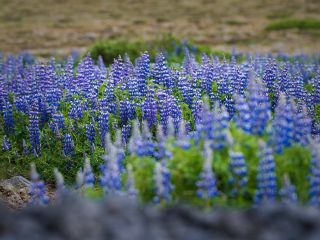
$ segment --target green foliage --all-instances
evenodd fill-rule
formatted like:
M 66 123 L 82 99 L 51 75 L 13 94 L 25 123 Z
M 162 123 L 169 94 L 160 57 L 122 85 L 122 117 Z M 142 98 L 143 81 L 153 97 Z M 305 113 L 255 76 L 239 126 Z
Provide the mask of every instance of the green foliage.
M 82 193 L 84 197 L 95 200 L 100 200 L 103 196 L 103 189 L 99 187 L 89 187 L 91 188 L 86 188 L 82 189 Z
M 180 104 L 182 113 L 182 117 L 186 122 L 190 122 L 191 124 L 191 129 L 194 129 L 194 120 L 193 115 L 190 108 L 189 107 L 186 103 L 182 103 Z
M 315 103 L 314 112 L 314 117 L 315 115 L 314 119 L 318 122 L 320 122 L 320 105 L 318 102 L 316 105 Z
M 281 186 L 283 178 L 287 174 L 292 182 L 296 187 L 299 199 L 306 203 L 308 195 L 309 184 L 307 178 L 309 174 L 309 170 L 311 158 L 311 154 L 309 150 L 300 146 L 294 146 L 284 150 L 284 152 L 275 156 L 276 166 L 276 171 L 278 182 L 278 186 Z
M 264 138 L 247 134 L 230 123 L 230 132 L 234 140 L 234 145 L 213 152 L 212 167 L 216 177 L 220 196 L 207 202 L 196 197 L 196 183 L 202 170 L 204 159 L 202 154 L 203 142 L 196 146 L 192 145 L 190 149 L 186 150 L 174 145 L 172 139 L 166 144 L 172 155 L 172 159 L 168 159 L 168 165 L 171 175 L 171 181 L 174 187 L 172 194 L 172 203 L 183 202 L 203 207 L 214 205 L 244 207 L 251 205 L 256 189 L 256 182 L 258 162 L 258 141 Z M 102 147 L 97 146 L 94 152 L 85 137 L 84 125 L 90 120 L 85 112 L 83 119 L 81 119 L 75 131 L 66 130 L 71 134 L 75 144 L 75 154 L 71 157 L 64 157 L 61 150 L 56 149 L 62 149 L 61 139 L 54 135 L 48 127 L 43 128 L 41 134 L 41 143 L 43 150 L 39 158 L 32 155 L 22 156 L 22 149 L 16 149 L 15 143 L 12 150 L 0 153 L 0 177 L 5 178 L 17 175 L 28 176 L 30 163 L 35 162 L 42 179 L 50 184 L 54 184 L 53 168 L 57 167 L 64 175 L 67 184 L 73 184 L 77 170 L 83 167 L 84 155 L 90 158 L 92 167 L 96 177 L 100 176 L 99 165 L 104 162 L 100 157 L 104 151 Z M 295 185 L 300 199 L 305 202 L 307 198 L 309 186 L 307 179 L 311 155 L 309 150 L 300 146 L 294 146 L 284 150 L 282 154 L 275 155 L 277 180 L 280 189 L 283 177 L 287 174 Z M 130 155 L 126 157 L 125 164 L 132 164 L 136 188 L 139 190 L 141 202 L 149 202 L 153 200 L 155 187 L 154 178 L 154 172 L 155 160 L 150 157 L 139 157 Z M 242 190 L 240 195 L 231 198 L 229 193 L 232 188 L 228 181 L 231 175 L 229 164 L 229 151 L 239 151 L 243 153 L 248 169 L 248 187 Z M 28 132 L 22 127 L 28 119 L 23 114 L 14 112 L 16 131 L 11 140 L 16 141 L 21 138 L 28 138 Z M 99 199 L 102 195 L 102 189 L 98 187 L 83 190 L 83 196 L 93 199 Z M 109 125 L 113 137 L 114 135 L 113 126 L 119 122 L 116 115 L 110 115 Z M 183 117 L 190 122 L 190 110 L 187 105 L 182 105 Z M 126 184 L 126 176 L 124 175 L 122 181 Z M 1 127 L 0 134 L 4 135 Z
M 212 93 L 216 95 L 218 92 L 218 86 L 217 82 L 213 82 L 212 85 Z
M 256 189 L 256 178 L 258 162 L 259 160 L 257 154 L 259 137 L 246 134 L 233 126 L 231 126 L 232 132 L 235 142 L 232 151 L 241 151 L 244 155 L 248 168 L 249 176 L 248 189 L 236 198 L 232 199 L 227 196 L 231 189 L 228 180 L 231 175 L 229 167 L 229 150 L 226 148 L 213 152 L 212 167 L 217 179 L 218 188 L 220 192 L 219 197 L 208 202 L 209 206 L 213 203 L 221 205 L 248 206 L 253 199 Z M 202 153 L 202 142 L 197 146 L 192 145 L 190 149 L 185 150 L 171 144 L 172 140 L 166 143 L 172 154 L 172 159 L 168 160 L 168 165 L 171 175 L 171 181 L 174 187 L 172 194 L 172 202 L 183 202 L 203 206 L 203 201 L 197 198 L 196 193 L 196 183 L 203 168 L 204 159 Z M 126 162 L 132 164 L 136 186 L 139 190 L 142 202 L 148 202 L 153 199 L 155 186 L 153 178 L 155 161 L 154 158 L 131 156 L 126 159 Z
M 70 121 L 65 121 L 67 128 L 65 132 L 60 131 L 60 138 L 53 134 L 47 124 L 47 123 L 41 128 L 40 137 L 42 149 L 41 154 L 37 158 L 33 154 L 25 155 L 23 153 L 23 138 L 28 144 L 29 132 L 26 126 L 28 126 L 28 116 L 13 109 L 13 114 L 15 126 L 14 134 L 10 134 L 9 138 L 12 144 L 12 150 L 0 153 L 0 179 L 4 179 L 12 177 L 12 176 L 21 175 L 29 178 L 30 163 L 34 162 L 41 177 L 43 179 L 49 184 L 53 184 L 55 181 L 53 171 L 54 167 L 57 167 L 64 176 L 66 183 L 69 184 L 74 183 L 77 170 L 83 167 L 84 155 L 90 156 L 92 166 L 95 172 L 98 173 L 98 167 L 103 161 L 100 157 L 103 153 L 103 149 L 100 147 L 96 147 L 96 151 L 92 152 L 91 145 L 86 141 L 85 134 L 84 125 L 90 121 L 90 116 L 89 112 L 85 112 L 83 117 L 74 131 L 70 130 Z M 64 157 L 62 150 L 62 137 L 66 132 L 70 133 L 75 144 L 75 152 L 74 156 Z M 66 116 L 67 104 L 62 103 L 61 108 L 62 113 Z M 4 129 L 0 127 L 0 136 L 4 136 Z M 3 127 L 3 118 L 0 118 L 0 123 Z M 0 146 L 2 142 L 2 137 L 0 140 Z
M 115 58 L 118 58 L 119 56 L 123 56 L 126 52 L 130 58 L 134 59 L 139 56 L 140 52 L 144 48 L 141 42 L 136 42 L 130 43 L 124 40 L 106 40 L 104 41 L 100 41 L 96 43 L 91 47 L 89 48 L 88 52 L 90 52 L 93 59 L 98 59 L 99 56 L 101 56 L 106 64 L 111 64 Z
M 143 202 L 149 202 L 153 200 L 154 194 L 154 179 L 153 181 L 155 163 L 154 159 L 153 159 L 149 157 L 144 157 L 130 156 L 126 161 L 127 163 L 132 165 L 133 169 L 133 173 L 135 181 L 135 185 L 138 190 L 140 194 L 140 197 Z
M 276 21 L 270 23 L 266 26 L 266 30 L 270 31 L 275 30 L 294 29 L 304 30 L 315 29 L 320 29 L 320 20 L 316 19 L 308 18 L 310 19 L 300 19 L 290 18 L 288 19 L 284 19 Z
M 166 54 L 167 60 L 171 63 L 178 62 L 182 62 L 184 57 L 184 53 L 186 48 L 193 54 L 194 54 L 197 60 L 201 60 L 201 54 L 204 53 L 217 56 L 221 58 L 225 57 L 229 59 L 231 57 L 230 53 L 222 51 L 210 49 L 208 46 L 197 44 L 190 42 L 181 41 L 170 34 L 168 34 L 150 41 L 144 41 L 140 40 L 129 42 L 126 40 L 109 40 L 109 39 L 100 41 L 94 44 L 88 48 L 87 52 L 90 52 L 93 59 L 97 60 L 100 55 L 106 64 L 111 64 L 115 58 L 118 58 L 119 56 L 123 57 L 127 54 L 131 60 L 137 58 L 143 51 L 148 51 L 150 55 L 153 61 L 157 53 L 162 52 Z
M 168 167 L 170 170 L 172 183 L 174 187 L 173 191 L 172 196 L 175 201 L 191 202 L 195 202 L 196 198 L 196 186 L 195 184 L 198 179 L 200 173 L 202 169 L 203 163 L 203 158 L 201 154 L 200 150 L 193 146 L 193 147 L 186 151 L 179 148 L 173 148 L 173 157 L 168 163 Z
M 311 83 L 307 84 L 304 84 L 304 88 L 310 93 L 312 93 L 314 90 L 314 88 L 313 84 L 309 84 Z
M 100 85 L 98 89 L 98 98 L 101 99 L 104 97 L 104 93 L 107 86 L 107 85 L 108 84 L 104 83 Z
M 249 199 L 253 200 L 252 199 L 256 190 L 256 180 L 258 164 L 259 160 L 258 155 L 258 147 L 259 137 L 252 135 L 247 134 L 242 131 L 243 130 L 236 128 L 233 124 L 230 128 L 230 130 L 235 142 L 232 150 L 242 152 L 247 165 L 248 171 L 248 191 Z

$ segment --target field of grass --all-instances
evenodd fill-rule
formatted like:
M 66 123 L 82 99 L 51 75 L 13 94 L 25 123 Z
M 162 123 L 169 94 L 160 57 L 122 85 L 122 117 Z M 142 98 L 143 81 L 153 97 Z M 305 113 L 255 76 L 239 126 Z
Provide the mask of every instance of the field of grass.
M 155 39 L 163 34 L 172 33 L 179 38 L 191 40 L 197 43 L 209 45 L 215 49 L 228 51 L 234 46 L 241 50 L 257 51 L 261 52 L 282 50 L 287 52 L 304 51 L 312 53 L 320 50 L 319 36 L 318 32 L 286 30 L 271 32 L 264 30 L 268 25 L 283 19 L 319 19 L 319 13 L 320 5 L 319 1 L 311 0 L 306 1 L 298 0 L 250 0 L 246 1 L 238 0 L 219 1 L 203 0 L 198 1 L 186 0 L 171 1 L 167 0 L 160 1 L 154 0 L 124 0 L 120 1 L 110 0 L 106 1 L 98 0 L 93 4 L 87 0 L 69 0 L 65 1 L 47 0 L 43 1 L 37 0 L 22 1 L 18 0 L 0 0 L 0 50 L 7 52 L 16 52 L 23 49 L 29 49 L 34 53 L 46 55 L 70 53 L 74 49 L 82 51 L 89 45 L 101 39 L 150 40 Z

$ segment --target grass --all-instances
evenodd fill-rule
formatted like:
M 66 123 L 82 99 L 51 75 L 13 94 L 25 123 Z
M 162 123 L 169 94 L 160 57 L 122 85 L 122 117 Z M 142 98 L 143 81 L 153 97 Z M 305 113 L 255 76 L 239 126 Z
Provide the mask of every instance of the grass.
M 276 21 L 270 23 L 266 26 L 266 30 L 270 31 L 277 30 L 294 29 L 305 30 L 316 29 L 320 29 L 320 20 L 316 19 L 309 18 L 307 19 L 299 19 L 291 18 L 289 19 L 284 19 Z
M 227 1 L 193 1 L 189 0 L 171 1 L 142 0 L 138 1 L 127 0 L 117 1 L 113 0 L 105 1 L 97 1 L 93 4 L 88 4 L 88 0 L 49 1 L 51 4 L 43 4 L 43 1 L 37 0 L 22 1 L 18 0 L 2 0 L 0 15 L 0 50 L 6 52 L 17 52 L 22 49 L 28 49 L 37 54 L 50 51 L 59 48 L 60 55 L 69 53 L 74 49 L 81 49 L 93 43 L 94 39 L 82 37 L 87 33 L 96 33 L 97 39 L 118 37 L 131 41 L 137 40 L 141 37 L 148 40 L 160 33 L 173 32 L 183 39 L 192 37 L 199 42 L 205 42 L 213 47 L 217 45 L 224 49 L 230 49 L 235 45 L 242 51 L 252 50 L 252 45 L 269 50 L 277 49 L 278 42 L 285 42 L 285 51 L 293 52 L 302 46 L 310 53 L 320 49 L 316 34 L 310 34 L 306 37 L 300 34 L 296 34 L 295 41 L 286 41 L 286 36 L 278 35 L 273 36 L 273 39 L 262 37 L 264 25 L 260 25 L 263 20 L 267 19 L 271 22 L 276 20 L 299 17 L 304 18 L 317 18 L 317 11 L 319 7 L 319 1 L 306 4 L 299 0 L 283 1 L 279 0 L 267 1 L 248 0 L 244 1 L 239 0 Z M 241 42 L 242 38 L 251 38 L 255 41 L 251 46 Z M 32 34 L 35 27 L 40 30 Z M 225 39 L 236 39 L 226 43 Z M 83 17 L 79 18 L 78 13 L 82 13 Z M 233 35 L 236 30 L 237 36 Z M 237 27 L 241 27 L 241 31 Z
M 231 53 L 219 50 L 212 50 L 209 46 L 201 44 L 197 44 L 192 42 L 183 41 L 177 38 L 170 34 L 148 41 L 138 40 L 140 41 L 135 41 L 108 39 L 99 41 L 95 43 L 88 48 L 86 52 L 90 52 L 93 59 L 97 60 L 100 55 L 106 64 L 110 64 L 113 63 L 114 59 L 120 56 L 125 57 L 123 56 L 128 55 L 131 60 L 135 59 L 140 56 L 141 52 L 148 51 L 152 60 L 154 60 L 155 56 L 160 52 L 163 52 L 166 56 L 167 60 L 174 63 L 178 62 L 182 62 L 186 48 L 199 60 L 201 59 L 201 55 L 204 53 L 208 55 L 213 55 L 217 56 L 221 58 L 225 57 L 227 59 L 231 59 Z

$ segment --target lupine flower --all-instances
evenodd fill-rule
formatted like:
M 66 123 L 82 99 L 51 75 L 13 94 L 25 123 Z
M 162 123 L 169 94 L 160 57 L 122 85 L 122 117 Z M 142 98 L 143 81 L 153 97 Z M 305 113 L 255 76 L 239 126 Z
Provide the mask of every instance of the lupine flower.
M 236 94 L 243 95 L 247 87 L 248 81 L 248 77 L 245 71 L 245 70 L 240 67 L 238 67 L 237 70 L 237 82 L 235 88 L 235 90 Z
M 132 135 L 129 141 L 128 149 L 131 154 L 137 154 L 138 152 L 139 147 L 142 145 L 142 138 L 141 133 L 139 128 L 139 124 L 136 120 L 135 122 L 134 120 L 133 127 Z
M 135 154 L 138 156 L 152 156 L 155 154 L 154 149 L 154 144 L 152 141 L 150 133 L 148 128 L 146 124 L 144 122 L 143 127 L 143 134 L 142 136 L 139 129 L 139 125 L 137 121 L 135 121 L 133 125 L 133 131 L 132 136 L 129 141 L 128 150 L 129 148 L 130 153 Z
M 235 107 L 238 112 L 237 113 L 235 117 L 235 121 L 238 127 L 242 129 L 244 132 L 249 133 L 251 132 L 251 115 L 250 110 L 248 104 L 245 99 L 241 96 L 240 95 L 236 95 L 235 98 L 235 103 L 236 101 Z
M 277 66 L 275 61 L 271 59 L 266 67 L 265 71 L 263 75 L 263 81 L 265 82 L 268 89 L 268 92 L 272 92 L 275 81 L 277 77 Z
M 156 124 L 157 120 L 156 116 L 157 110 L 157 103 L 154 98 L 154 91 L 150 89 L 147 94 L 144 102 L 142 107 L 143 111 L 143 116 L 145 121 L 146 120 L 147 121 L 150 128 L 154 126 Z
M 75 93 L 75 88 L 76 88 L 75 84 L 74 75 L 73 68 L 74 70 L 74 60 L 72 56 L 71 55 L 68 59 L 66 64 L 64 68 L 63 75 L 63 81 L 66 89 L 70 90 L 71 93 Z
M 29 152 L 29 148 L 24 138 L 23 141 L 23 154 L 25 155 L 29 155 L 30 151 Z
M 66 191 L 66 188 L 64 184 L 64 178 L 61 172 L 56 168 L 54 168 L 54 172 L 56 183 L 56 192 L 59 194 L 61 194 Z
M 95 142 L 95 132 L 94 125 L 91 123 L 85 125 L 85 129 L 86 137 L 89 143 L 93 146 Z
M 249 83 L 247 99 L 250 111 L 251 127 L 251 132 L 252 134 L 261 135 L 264 131 L 265 129 L 271 114 L 270 111 L 270 105 L 267 93 L 267 91 L 261 80 L 252 78 L 251 76 L 251 79 Z
M 169 115 L 168 121 L 167 128 L 166 126 L 167 132 L 167 134 L 166 134 L 168 138 L 173 137 L 174 139 L 175 135 L 175 128 L 173 120 L 174 119 L 170 116 Z
M 282 187 L 280 190 L 280 194 L 282 202 L 283 202 L 286 204 L 296 204 L 298 203 L 298 199 L 295 186 L 291 183 L 289 178 L 287 174 L 284 178 Z
M 206 123 L 212 125 L 207 127 L 209 130 L 207 134 L 208 139 L 212 140 L 212 145 L 213 149 L 220 149 L 224 147 L 226 143 L 226 130 L 228 126 L 229 116 L 228 112 L 226 111 L 224 107 L 220 108 L 216 105 L 213 110 L 213 118 L 211 123 Z
M 203 104 L 204 103 L 200 100 L 195 100 L 193 103 L 191 110 L 194 117 L 195 125 L 198 126 L 200 124 L 201 120 L 201 114 L 203 110 L 202 108 Z
M 122 141 L 125 145 L 126 144 L 129 142 L 131 131 L 131 125 L 129 124 L 125 124 L 127 125 L 123 125 L 121 131 L 122 137 Z
M 135 70 L 133 65 L 130 59 L 130 58 L 127 53 L 126 53 L 124 57 L 123 67 L 122 76 L 124 85 L 126 85 L 129 79 L 129 77 L 130 77 L 134 74 L 134 70 Z
M 103 61 L 103 59 L 100 55 L 98 58 L 98 64 L 96 68 L 96 73 L 97 79 L 98 81 L 96 83 L 97 87 L 98 87 L 105 82 L 108 72 L 108 71 Z
M 208 200 L 213 198 L 217 196 L 218 195 L 217 184 L 217 180 L 216 180 L 214 172 L 212 170 L 212 151 L 210 147 L 210 143 L 206 141 L 204 152 L 204 158 L 203 169 L 196 184 L 198 189 L 197 192 L 197 196 L 203 199 Z
M 232 193 L 232 195 L 239 195 L 239 193 L 243 193 L 245 192 L 248 181 L 248 172 L 246 164 L 244 158 L 243 154 L 240 152 L 235 152 L 231 151 L 229 154 L 230 158 L 230 170 L 232 174 L 232 178 L 230 180 L 233 186 Z
M 213 65 L 209 63 L 207 63 L 202 66 L 203 74 L 202 85 L 208 95 L 211 91 L 212 93 L 212 87 L 213 83 L 217 83 L 217 82 L 219 78 L 219 72 L 216 66 Z
M 175 132 L 176 133 L 178 132 L 179 126 L 182 116 L 182 115 L 179 104 L 177 102 L 176 98 L 172 96 L 169 96 L 168 103 L 168 105 L 170 113 L 169 113 L 171 117 L 173 120 Z
M 4 137 L 3 135 L 2 142 L 2 151 L 5 151 L 3 152 L 11 150 L 11 144 L 10 139 L 8 139 L 6 135 Z
M 312 157 L 310 169 L 310 175 L 308 179 L 310 185 L 309 194 L 309 204 L 315 206 L 320 206 L 320 158 L 319 143 L 314 142 L 316 141 L 311 141 L 310 144 L 311 149 L 312 153 Z
M 171 76 L 169 68 L 165 65 L 167 65 L 164 55 L 161 53 L 156 56 L 156 63 L 154 71 L 153 71 L 155 83 L 163 86 L 170 89 L 174 87 L 174 82 Z
M 72 139 L 70 134 L 66 134 L 63 139 L 63 152 L 64 156 L 72 156 L 74 153 L 74 143 Z
M 319 105 L 320 101 L 320 70 L 318 70 L 315 77 L 314 76 L 313 83 L 314 88 L 313 93 L 313 101 L 314 103 L 318 103 Z
M 63 130 L 66 128 L 65 125 L 64 121 L 64 117 L 62 113 L 56 112 L 55 114 L 54 112 L 52 119 L 53 117 L 53 122 L 56 128 L 56 129 Z
M 175 144 L 183 149 L 189 149 L 191 145 L 190 142 L 189 138 L 187 137 L 186 128 L 186 124 L 184 120 L 180 121 L 180 124 L 177 136 L 177 138 L 175 142 Z
M 19 97 L 14 100 L 14 104 L 17 110 L 17 111 L 21 112 L 25 114 L 28 114 L 28 107 L 27 98 L 26 96 L 23 96 Z M 0 99 L 0 103 L 1 105 L 1 101 Z
M 70 105 L 69 117 L 75 120 L 76 121 L 82 118 L 83 116 L 83 107 L 81 103 L 78 99 L 73 99 L 75 100 L 72 100 L 70 104 L 71 106 Z
M 104 165 L 101 166 L 102 175 L 100 178 L 100 183 L 104 190 L 107 194 L 116 195 L 120 194 L 120 191 L 122 187 L 121 178 L 118 155 L 117 148 L 111 144 L 108 153 L 102 157 L 105 161 Z
M 140 57 L 136 60 L 136 66 L 139 78 L 147 79 L 149 77 L 150 73 L 149 67 L 150 61 L 150 57 L 148 52 L 143 52 Z M 141 88 L 140 89 L 141 91 Z
M 105 137 L 109 130 L 108 121 L 109 123 L 109 113 L 104 111 L 102 112 L 100 112 L 100 114 L 98 118 L 98 125 L 100 136 L 101 142 L 101 146 L 105 147 Z
M 218 94 L 221 95 L 226 95 L 231 93 L 229 91 L 230 87 L 229 89 L 228 73 L 229 72 L 227 63 L 224 61 L 220 68 L 220 78 L 218 82 Z
M 296 108 L 294 112 L 294 116 L 295 116 L 293 120 L 294 125 L 293 130 L 293 139 L 294 141 L 299 143 L 305 147 L 308 143 L 311 136 L 312 128 L 312 120 L 309 115 L 305 106 L 303 106 L 299 111 L 299 108 Z
M 187 76 L 181 74 L 178 76 L 177 85 L 179 86 L 177 86 L 182 95 L 184 99 L 184 102 L 190 107 L 188 108 L 192 108 L 194 95 L 195 95 L 194 90 L 192 87 L 192 84 L 187 80 Z
M 163 91 L 159 91 L 157 94 L 158 100 L 158 112 L 160 116 L 160 121 L 162 125 L 165 132 L 166 132 L 167 129 L 168 119 L 170 115 L 170 106 L 169 106 L 167 101 L 168 99 L 168 95 L 167 93 Z
M 129 120 L 133 120 L 134 119 L 136 114 L 135 109 L 134 103 L 127 100 L 120 101 L 120 109 L 119 107 L 120 112 L 120 116 L 122 124 L 127 124 Z
M 143 154 L 147 155 L 154 156 L 154 151 L 155 145 L 152 139 L 152 135 L 151 134 L 147 123 L 143 121 L 142 124 L 142 144 L 141 148 L 145 149 L 141 152 L 143 152 L 142 156 Z M 141 154 L 140 150 L 142 149 L 139 149 L 140 154 Z
M 170 194 L 173 189 L 173 187 L 170 182 L 170 173 L 166 166 L 166 162 L 164 161 L 160 161 L 162 162 L 156 162 L 154 172 L 155 191 L 156 197 L 155 195 L 154 201 L 155 203 L 168 202 L 170 201 Z
M 184 49 L 185 56 L 182 66 L 183 66 L 183 70 L 186 74 L 193 75 L 194 71 L 195 60 L 193 56 L 191 55 L 193 54 L 190 54 L 189 50 L 186 46 Z
M 271 141 L 274 148 L 277 153 L 281 153 L 283 149 L 283 148 L 291 146 L 293 140 L 294 114 L 290 101 L 286 100 L 285 96 L 284 95 L 280 95 L 280 97 L 278 105 L 276 108 L 275 113 L 275 117 L 272 123 L 272 130 Z
M 96 79 L 94 65 L 92 60 L 89 54 L 87 56 L 83 58 L 81 62 L 79 64 L 77 70 L 76 79 L 77 85 L 79 89 L 84 96 L 92 98 L 92 94 L 94 94 L 93 88 L 93 84 Z
M 137 81 L 137 85 L 140 97 L 141 96 L 145 96 L 147 92 L 147 78 L 149 77 L 150 73 L 149 67 L 150 63 L 150 58 L 148 52 L 144 52 L 136 61 L 136 69 Z
M 12 110 L 12 106 L 10 103 L 6 103 L 3 110 L 3 115 L 5 131 L 6 134 L 11 134 L 14 130 L 14 123 Z
M 172 156 L 171 152 L 166 148 L 165 144 L 166 140 L 166 135 L 165 137 L 164 133 L 162 129 L 162 127 L 160 124 L 157 126 L 156 137 L 157 141 L 156 142 L 156 150 L 154 154 L 155 157 L 158 161 L 162 159 L 170 159 Z
M 267 137 L 267 147 L 262 152 L 258 171 L 256 200 L 268 199 L 277 189 L 270 190 L 274 180 L 271 148 L 277 153 L 294 144 L 300 147 L 305 147 L 320 139 L 320 126 L 317 114 L 319 109 L 320 95 L 319 65 L 316 58 L 303 55 L 293 56 L 294 62 L 285 54 L 277 54 L 284 62 L 275 61 L 275 55 L 247 55 L 245 60 L 239 64 L 233 52 L 230 63 L 225 58 L 221 64 L 218 57 L 209 57 L 203 54 L 201 62 L 197 62 L 193 52 L 183 48 L 188 45 L 182 44 L 174 48 L 178 52 L 185 51 L 184 63 L 168 65 L 163 54 L 158 55 L 155 63 L 151 63 L 149 53 L 144 53 L 132 64 L 128 56 L 116 59 L 110 68 L 106 67 L 100 57 L 96 66 L 89 55 L 81 59 L 78 66 L 74 68 L 74 57 L 69 58 L 66 63 L 61 64 L 52 58 L 49 62 L 44 64 L 31 60 L 23 54 L 16 56 L 0 57 L 0 113 L 2 117 L 4 138 L 1 142 L 3 151 L 13 148 L 17 155 L 22 149 L 24 156 L 32 153 L 36 156 L 47 156 L 52 135 L 47 135 L 48 126 L 63 144 L 63 152 L 71 155 L 74 151 L 73 140 L 67 136 L 67 130 L 80 141 L 84 139 L 83 133 L 94 151 L 95 127 L 99 134 L 101 144 L 106 150 L 106 159 L 117 159 L 103 165 L 103 175 L 105 180 L 105 192 L 119 192 L 115 186 L 121 186 L 121 174 L 125 173 L 124 162 L 125 153 L 139 157 L 146 156 L 154 158 L 156 162 L 167 161 L 173 156 L 166 145 L 171 143 L 185 149 L 190 147 L 189 139 L 197 146 L 209 141 L 211 149 L 224 153 L 227 147 L 235 150 L 234 142 L 229 139 L 234 123 L 246 133 Z M 318 199 L 317 162 L 312 160 L 310 178 L 310 203 L 317 205 Z M 234 184 L 243 179 L 235 173 L 238 165 L 231 166 L 233 161 L 245 163 L 239 152 L 230 152 L 230 167 Z M 29 135 L 29 144 L 24 141 L 11 142 L 8 140 L 18 140 L 27 131 Z M 84 173 L 81 169 L 79 176 L 79 188 L 84 184 Z M 289 187 L 285 183 L 279 193 L 287 195 Z M 112 143 L 110 134 L 116 132 L 116 140 Z M 114 169 L 117 174 L 111 177 L 108 169 Z M 140 118 L 133 125 L 131 134 L 131 123 L 136 117 Z M 110 113 L 115 117 L 113 122 L 109 122 Z M 24 126 L 24 115 L 28 120 L 28 126 Z M 243 137 L 236 129 L 235 136 Z M 313 159 L 317 158 L 313 152 Z
M 134 178 L 133 174 L 132 165 L 129 164 L 127 168 L 127 180 L 126 189 L 128 197 L 133 200 L 136 200 L 138 196 L 138 191 L 135 186 Z
M 79 169 L 79 170 L 76 175 L 76 189 L 81 189 L 83 187 L 84 183 L 84 174 L 82 170 L 83 169 Z
M 116 132 L 115 140 L 114 145 L 117 149 L 117 156 L 119 168 L 119 170 L 122 174 L 125 170 L 124 162 L 125 156 L 125 151 L 123 147 L 122 138 L 122 134 L 120 129 L 117 129 Z
M 31 110 L 29 116 L 29 132 L 30 142 L 32 146 L 32 151 L 35 156 L 37 157 L 41 150 L 40 135 L 39 123 L 39 119 L 38 112 L 34 110 Z
M 236 86 L 238 82 L 237 75 L 236 61 L 235 60 L 230 62 L 233 62 L 231 63 L 230 63 L 228 71 L 228 76 L 229 88 L 229 92 L 227 92 L 231 95 L 234 94 L 235 89 L 236 91 Z
M 304 99 L 305 93 L 303 78 L 300 72 L 296 71 L 294 74 L 290 84 L 289 83 L 289 88 L 290 90 L 288 92 L 290 95 L 291 96 L 298 99 Z
M 89 158 L 86 157 L 85 160 L 83 172 L 84 178 L 84 186 L 87 187 L 93 187 L 94 185 L 94 174 L 93 174 Z
M 47 205 L 49 202 L 49 198 L 48 198 L 46 189 L 44 181 L 40 180 L 39 178 L 39 174 L 38 174 L 34 163 L 31 163 L 31 179 L 32 183 L 29 192 L 30 200 L 28 201 L 32 204 L 41 205 Z
M 279 85 L 280 90 L 281 92 L 285 92 L 287 90 L 288 86 L 287 86 L 289 82 L 288 80 L 288 76 L 289 64 L 285 64 L 281 67 L 279 67 L 279 69 L 277 73 L 277 77 Z
M 123 71 L 124 66 L 123 61 L 121 57 L 120 55 L 118 59 L 114 59 L 114 62 L 111 67 L 111 77 L 114 85 L 116 85 L 121 82 L 122 82 L 124 76 Z
M 257 189 L 255 197 L 255 203 L 258 204 L 265 201 L 268 202 L 272 202 L 276 200 L 277 192 L 277 187 L 275 171 L 275 164 L 272 149 L 266 145 L 267 144 L 261 141 L 259 144 L 260 144 L 259 157 L 260 158 L 258 167 L 257 182 Z
M 138 80 L 136 76 L 131 76 L 129 80 L 126 84 L 127 88 L 129 93 L 130 99 L 131 100 L 139 98 L 142 93 L 139 90 L 139 85 L 138 87 L 139 78 Z

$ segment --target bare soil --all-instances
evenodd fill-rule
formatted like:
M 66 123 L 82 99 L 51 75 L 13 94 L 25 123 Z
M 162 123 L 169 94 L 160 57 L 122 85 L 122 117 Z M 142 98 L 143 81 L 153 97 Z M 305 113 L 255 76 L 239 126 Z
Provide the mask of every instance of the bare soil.
M 265 27 L 269 22 L 283 18 L 320 18 L 320 1 L 316 0 L 190 0 L 40 0 L 0 0 L 0 51 L 7 52 L 15 52 L 28 49 L 32 52 L 42 54 L 53 52 L 58 54 L 68 53 L 74 49 L 81 50 L 99 39 L 112 38 L 137 39 L 152 39 L 162 34 L 171 32 L 177 37 L 194 40 L 195 42 L 207 44 L 217 49 L 230 50 L 234 45 L 236 49 L 262 52 L 282 50 L 288 52 L 304 51 L 308 53 L 320 52 L 320 30 L 305 31 L 297 30 L 289 30 L 270 32 L 265 31 Z

